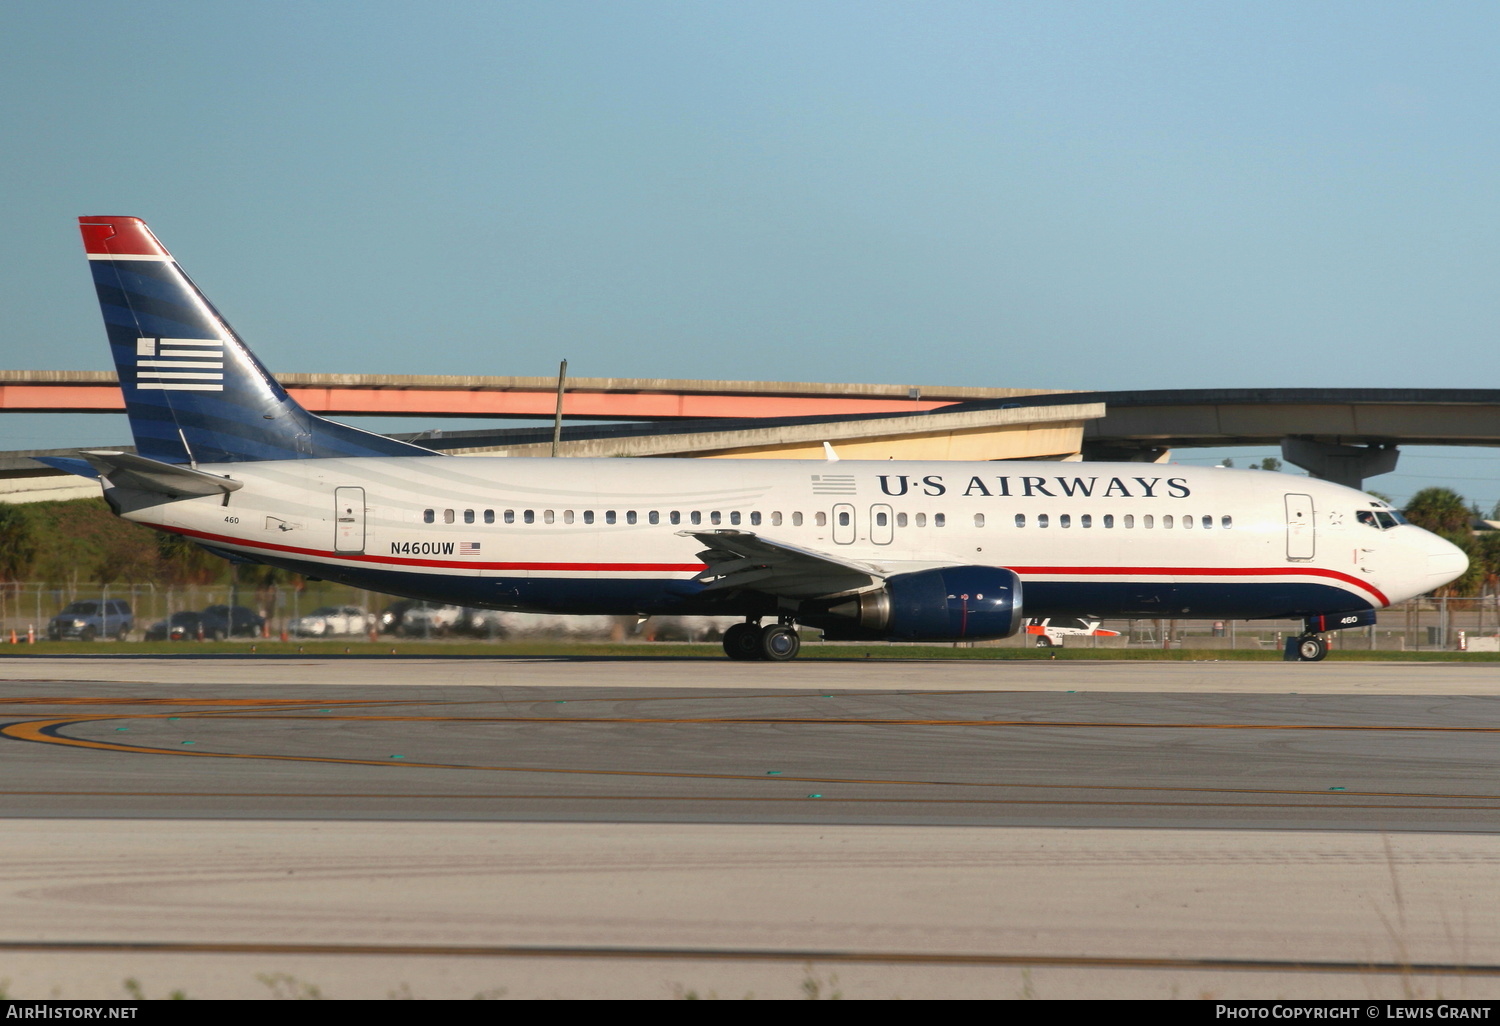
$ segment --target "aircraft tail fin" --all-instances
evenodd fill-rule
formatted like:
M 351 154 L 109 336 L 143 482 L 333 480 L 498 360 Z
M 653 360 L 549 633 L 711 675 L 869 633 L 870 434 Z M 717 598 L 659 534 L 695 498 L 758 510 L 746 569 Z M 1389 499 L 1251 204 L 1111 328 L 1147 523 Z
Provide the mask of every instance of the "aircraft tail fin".
M 299 405 L 268 372 L 142 221 L 134 216 L 80 217 L 80 226 L 138 454 L 148 459 L 173 464 L 217 463 L 355 456 L 434 456 L 431 450 L 316 417 Z

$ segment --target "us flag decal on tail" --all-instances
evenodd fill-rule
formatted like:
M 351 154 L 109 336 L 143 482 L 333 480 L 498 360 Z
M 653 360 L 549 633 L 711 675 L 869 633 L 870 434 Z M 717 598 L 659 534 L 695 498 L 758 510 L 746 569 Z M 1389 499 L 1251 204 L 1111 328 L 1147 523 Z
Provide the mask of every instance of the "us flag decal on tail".
M 154 389 L 222 392 L 224 388 L 223 339 L 137 338 L 136 387 L 140 389 Z

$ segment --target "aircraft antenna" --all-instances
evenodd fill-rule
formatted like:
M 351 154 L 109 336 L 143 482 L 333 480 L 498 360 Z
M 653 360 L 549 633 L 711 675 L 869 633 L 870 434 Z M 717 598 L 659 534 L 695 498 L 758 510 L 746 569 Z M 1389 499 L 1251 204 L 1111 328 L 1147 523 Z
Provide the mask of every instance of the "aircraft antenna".
M 556 406 L 551 451 L 551 457 L 557 457 L 559 448 L 562 422 L 563 401 L 567 372 L 567 360 L 563 359 L 560 364 L 558 375 Z

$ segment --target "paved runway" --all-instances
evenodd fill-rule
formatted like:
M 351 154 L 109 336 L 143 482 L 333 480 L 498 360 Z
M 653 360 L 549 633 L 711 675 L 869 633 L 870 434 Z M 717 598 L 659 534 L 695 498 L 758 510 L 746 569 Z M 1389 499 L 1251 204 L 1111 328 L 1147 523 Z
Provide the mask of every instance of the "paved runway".
M 6 821 L 0 829 L 0 974 L 14 995 L 119 995 L 118 971 L 194 993 L 270 996 L 284 972 L 337 996 L 376 996 L 401 974 L 419 996 L 671 995 L 672 987 L 726 996 L 842 986 L 846 996 L 1383 994 L 1500 992 L 1500 779 L 1500 683 L 1487 665 L 1401 664 L 811 662 L 769 667 L 691 660 L 108 660 L 0 660 L 0 796 Z M 62 956 L 39 942 L 95 945 Z

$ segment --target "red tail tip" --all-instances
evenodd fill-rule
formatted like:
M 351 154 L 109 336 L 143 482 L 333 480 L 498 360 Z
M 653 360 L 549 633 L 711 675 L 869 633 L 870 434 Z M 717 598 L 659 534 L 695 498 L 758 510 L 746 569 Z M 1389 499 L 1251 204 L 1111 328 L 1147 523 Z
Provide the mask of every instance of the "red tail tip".
M 89 255 L 120 256 L 147 256 L 170 258 L 170 254 L 152 233 L 143 220 L 135 217 L 119 216 L 79 217 L 80 227 L 86 251 Z

